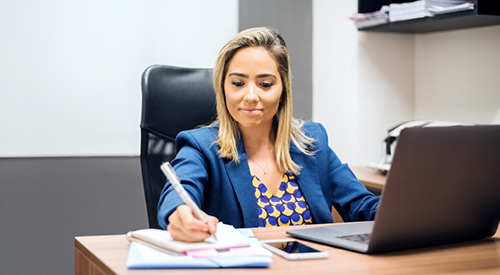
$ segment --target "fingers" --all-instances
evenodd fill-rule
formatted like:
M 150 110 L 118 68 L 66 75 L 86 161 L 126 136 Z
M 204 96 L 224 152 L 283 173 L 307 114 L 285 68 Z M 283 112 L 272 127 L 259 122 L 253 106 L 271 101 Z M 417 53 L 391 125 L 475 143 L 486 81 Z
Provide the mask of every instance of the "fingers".
M 212 216 L 206 215 L 209 224 L 204 223 L 196 217 L 194 213 L 189 206 L 185 205 L 181 205 L 168 217 L 169 223 L 167 229 L 171 234 L 172 238 L 177 241 L 192 242 L 200 242 L 204 240 L 210 236 L 210 234 L 215 234 L 216 224 L 218 223 L 218 219 Z
M 217 224 L 219 221 L 216 217 L 205 214 L 206 218 L 207 218 L 209 230 L 208 230 L 210 234 L 215 234 L 216 232 L 216 228 Z
M 174 240 L 188 242 L 199 242 L 209 237 L 208 229 L 208 225 L 204 223 L 195 217 L 193 211 L 186 205 L 181 205 L 170 215 L 169 220 L 169 224 L 167 228 L 171 235 Z

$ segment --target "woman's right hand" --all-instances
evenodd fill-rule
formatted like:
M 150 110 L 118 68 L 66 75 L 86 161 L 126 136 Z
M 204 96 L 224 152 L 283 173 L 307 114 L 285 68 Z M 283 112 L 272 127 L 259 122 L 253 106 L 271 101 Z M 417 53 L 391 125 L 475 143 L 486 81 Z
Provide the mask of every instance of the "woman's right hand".
M 210 216 L 204 213 L 208 223 L 205 223 L 197 218 L 195 214 L 191 208 L 184 204 L 177 207 L 175 211 L 170 215 L 168 219 L 169 223 L 167 229 L 170 233 L 173 240 L 177 241 L 190 242 L 202 242 L 211 235 L 209 234 L 215 234 L 216 228 L 216 224 L 218 223 L 218 219 L 216 217 Z

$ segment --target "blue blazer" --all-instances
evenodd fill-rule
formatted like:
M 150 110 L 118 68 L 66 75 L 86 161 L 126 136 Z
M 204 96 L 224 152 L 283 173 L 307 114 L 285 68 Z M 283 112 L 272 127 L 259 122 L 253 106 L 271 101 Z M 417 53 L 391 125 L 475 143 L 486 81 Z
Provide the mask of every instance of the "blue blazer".
M 247 159 L 244 143 L 240 140 L 237 144 L 240 163 L 237 165 L 234 161 L 219 157 L 218 147 L 215 143 L 218 131 L 218 125 L 181 132 L 176 138 L 176 145 L 178 153 L 172 164 L 177 174 L 186 190 L 197 204 L 208 214 L 216 217 L 221 221 L 237 228 L 246 227 L 258 227 L 258 207 Z M 310 209 L 314 223 L 332 223 L 331 209 L 333 205 L 346 222 L 368 220 L 374 219 L 379 199 L 367 190 L 356 178 L 347 165 L 342 163 L 333 151 L 328 145 L 328 139 L 326 131 L 320 123 L 306 122 L 303 128 L 306 135 L 315 139 L 310 150 L 317 152 L 312 156 L 304 154 L 291 142 L 290 151 L 293 161 L 302 167 L 300 175 L 296 176 L 297 182 Z M 168 181 L 160 197 L 158 208 L 158 221 L 161 228 L 166 228 L 168 224 L 168 216 L 183 202 Z

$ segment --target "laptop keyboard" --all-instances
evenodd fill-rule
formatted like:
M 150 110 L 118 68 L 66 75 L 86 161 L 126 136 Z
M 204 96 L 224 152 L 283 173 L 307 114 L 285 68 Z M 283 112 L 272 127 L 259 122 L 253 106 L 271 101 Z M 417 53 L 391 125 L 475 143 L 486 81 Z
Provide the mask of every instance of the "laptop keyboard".
M 347 235 L 340 236 L 337 236 L 337 238 L 343 239 L 347 240 L 361 243 L 368 244 L 369 240 L 371 234 L 367 233 L 363 234 Z

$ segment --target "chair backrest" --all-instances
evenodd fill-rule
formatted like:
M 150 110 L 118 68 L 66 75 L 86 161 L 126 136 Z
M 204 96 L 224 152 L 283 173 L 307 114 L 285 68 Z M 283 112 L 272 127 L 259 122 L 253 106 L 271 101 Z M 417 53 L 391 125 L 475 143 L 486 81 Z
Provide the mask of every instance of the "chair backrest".
M 141 148 L 140 157 L 149 224 L 150 228 L 159 228 L 157 217 L 157 206 L 161 192 L 167 180 L 159 168 L 162 163 L 174 159 L 176 154 L 175 143 L 175 138 L 180 131 L 191 129 L 197 126 L 207 124 L 216 118 L 215 93 L 213 87 L 213 69 L 202 69 L 184 68 L 162 65 L 154 65 L 147 68 L 142 75 L 142 97 L 141 138 Z

